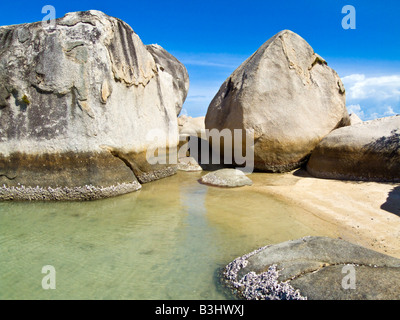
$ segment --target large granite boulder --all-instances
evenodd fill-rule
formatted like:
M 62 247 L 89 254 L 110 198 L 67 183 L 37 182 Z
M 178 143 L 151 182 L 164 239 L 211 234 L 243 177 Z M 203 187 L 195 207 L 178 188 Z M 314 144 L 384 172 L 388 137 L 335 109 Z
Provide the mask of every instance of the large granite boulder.
M 308 43 L 298 35 L 290 31 L 286 30 L 277 34 L 264 44 L 249 58 L 225 81 L 209 106 L 205 122 L 206 129 L 230 130 L 239 129 L 244 129 L 254 130 L 255 143 L 254 147 L 255 157 L 255 168 L 262 171 L 284 172 L 294 169 L 305 163 L 312 151 L 321 140 L 334 129 L 349 124 L 349 117 L 345 104 L 345 89 L 337 73 L 329 67 L 324 59 L 317 55 Z M 222 141 L 221 148 L 223 153 L 224 145 Z
M 400 300 L 400 260 L 339 239 L 334 239 L 322 237 L 308 237 L 302 239 L 268 246 L 234 260 L 224 269 L 222 281 L 232 293 L 241 299 L 256 300 L 270 299 L 275 300 L 372 300 Z
M 400 116 L 395 116 L 364 122 L 360 124 L 335 130 L 324 139 L 320 143 L 313 152 L 307 167 L 308 172 L 315 177 L 324 178 L 352 180 L 379 181 L 400 181 Z
M 56 21 L 56 30 L 44 29 L 41 22 L 0 27 L 0 186 L 0 199 L 95 199 L 136 190 L 144 183 L 174 174 L 176 170 L 176 165 L 149 160 L 177 147 L 179 141 L 177 115 L 186 96 L 188 84 L 186 68 L 159 46 L 145 46 L 129 25 L 122 21 L 98 11 L 69 13 Z

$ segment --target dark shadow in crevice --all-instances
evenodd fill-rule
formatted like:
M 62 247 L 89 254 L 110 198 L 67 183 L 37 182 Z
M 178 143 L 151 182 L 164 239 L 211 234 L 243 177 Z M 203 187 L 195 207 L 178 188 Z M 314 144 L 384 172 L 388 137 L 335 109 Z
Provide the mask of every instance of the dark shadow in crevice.
M 310 174 L 308 172 L 306 168 L 306 165 L 304 165 L 295 171 L 293 173 L 294 176 L 304 178 L 316 178 L 314 177 Z

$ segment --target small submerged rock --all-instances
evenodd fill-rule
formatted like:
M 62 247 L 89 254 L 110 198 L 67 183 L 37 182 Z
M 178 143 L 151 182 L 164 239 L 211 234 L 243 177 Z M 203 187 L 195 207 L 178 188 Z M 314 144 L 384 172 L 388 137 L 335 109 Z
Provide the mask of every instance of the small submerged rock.
M 222 169 L 208 174 L 202 177 L 200 181 L 201 183 L 221 187 L 225 187 L 232 188 L 237 187 L 250 186 L 253 184 L 252 180 L 247 177 L 242 171 L 235 169 Z

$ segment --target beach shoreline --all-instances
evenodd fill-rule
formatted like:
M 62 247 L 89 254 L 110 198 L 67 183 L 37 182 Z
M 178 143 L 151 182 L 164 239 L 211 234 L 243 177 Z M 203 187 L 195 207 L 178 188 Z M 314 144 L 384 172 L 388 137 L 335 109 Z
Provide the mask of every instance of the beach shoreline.
M 347 181 L 322 179 L 312 177 L 305 170 L 301 169 L 289 173 L 281 174 L 254 174 L 249 177 L 253 180 L 253 186 L 249 187 L 254 191 L 271 195 L 283 201 L 303 209 L 306 214 L 299 218 L 305 221 L 318 218 L 326 222 L 328 226 L 334 227 L 342 239 L 394 257 L 400 258 L 400 184 L 392 183 Z

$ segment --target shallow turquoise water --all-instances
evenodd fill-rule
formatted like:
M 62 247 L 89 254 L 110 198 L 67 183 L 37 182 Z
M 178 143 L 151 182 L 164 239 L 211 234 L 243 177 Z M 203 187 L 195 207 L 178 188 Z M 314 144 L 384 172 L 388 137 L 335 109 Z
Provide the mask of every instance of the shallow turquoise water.
M 305 224 L 298 220 L 299 209 L 257 192 L 250 192 L 247 188 L 235 189 L 222 189 L 205 186 L 198 183 L 201 173 L 180 173 L 176 176 L 145 185 L 141 191 L 112 199 L 83 203 L 0 203 L 0 299 L 142 299 L 182 300 L 226 299 L 216 280 L 216 271 L 237 257 L 263 246 L 309 235 L 328 235 L 326 231 L 320 231 L 316 222 Z M 45 275 L 41 273 L 42 267 L 51 264 L 56 270 L 56 290 L 42 290 L 42 280 Z

